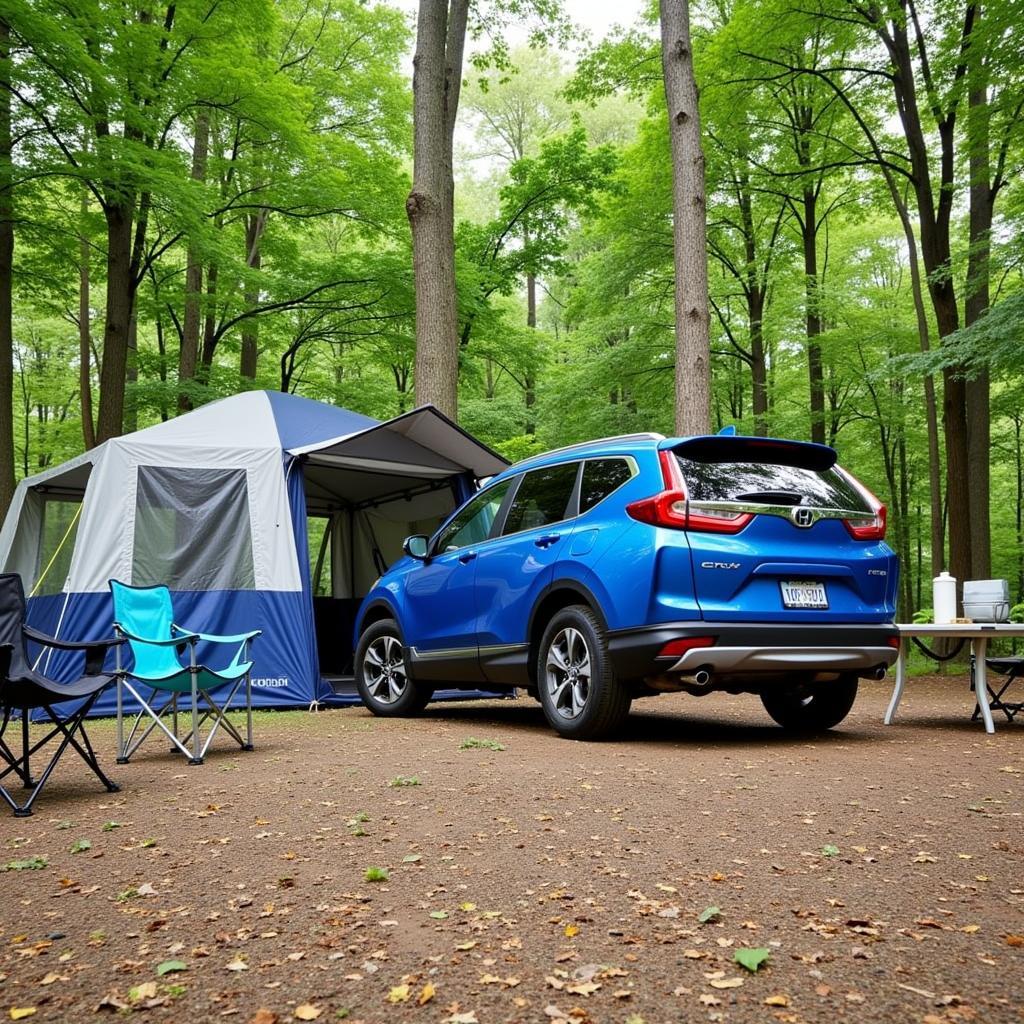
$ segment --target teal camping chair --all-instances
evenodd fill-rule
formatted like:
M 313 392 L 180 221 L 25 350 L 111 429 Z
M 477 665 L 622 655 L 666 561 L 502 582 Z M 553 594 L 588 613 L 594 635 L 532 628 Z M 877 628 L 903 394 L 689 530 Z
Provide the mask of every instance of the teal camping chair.
M 117 763 L 126 764 L 154 729 L 158 727 L 191 764 L 201 764 L 218 728 L 222 725 L 244 750 L 252 750 L 251 661 L 249 657 L 250 642 L 262 633 L 258 630 L 238 635 L 222 636 L 192 632 L 175 624 L 170 593 L 166 586 L 136 587 L 111 580 L 115 635 L 127 640 L 134 660 L 132 668 L 123 667 L 120 646 L 117 650 Z M 197 644 L 238 645 L 229 666 L 218 670 L 198 663 Z M 244 682 L 248 730 L 245 741 L 226 717 L 226 712 Z M 126 689 L 142 705 L 125 739 L 122 689 Z M 178 736 L 179 697 L 190 693 L 191 730 L 183 739 Z M 226 699 L 219 707 L 210 696 L 212 690 L 231 686 Z M 214 720 L 203 743 L 200 730 L 209 717 Z M 145 715 L 153 719 L 143 733 L 135 739 Z M 142 697 L 134 682 L 151 691 L 147 700 Z M 169 710 L 173 726 L 169 729 L 163 719 Z M 160 707 L 156 707 L 159 694 L 168 695 Z M 188 649 L 188 664 L 182 664 L 181 655 Z M 199 717 L 200 701 L 205 707 Z

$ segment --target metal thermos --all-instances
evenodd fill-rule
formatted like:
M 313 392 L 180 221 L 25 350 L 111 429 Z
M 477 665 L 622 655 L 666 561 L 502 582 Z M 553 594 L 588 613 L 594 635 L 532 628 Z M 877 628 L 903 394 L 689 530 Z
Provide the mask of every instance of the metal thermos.
M 953 623 L 957 617 L 957 579 L 944 571 L 933 579 L 933 603 L 934 623 L 939 624 Z

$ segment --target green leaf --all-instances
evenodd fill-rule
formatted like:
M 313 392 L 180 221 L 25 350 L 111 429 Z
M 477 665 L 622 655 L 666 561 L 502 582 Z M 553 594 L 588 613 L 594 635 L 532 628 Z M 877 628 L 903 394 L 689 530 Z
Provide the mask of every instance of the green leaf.
M 117 821 L 108 821 L 103 824 L 102 829 L 105 832 L 112 831 L 121 827 L 122 827 L 122 823 Z
M 404 856 L 402 862 L 405 863 L 416 863 L 422 860 L 422 856 L 419 854 L 409 854 Z
M 70 848 L 70 854 L 76 854 L 91 849 L 92 845 L 91 841 L 86 838 L 80 838 L 74 842 Z
M 449 916 L 447 912 L 443 910 L 429 912 L 431 913 L 428 915 L 433 919 L 442 920 L 447 919 Z
M 169 973 L 185 971 L 188 969 L 186 963 L 180 960 L 168 960 L 160 963 L 156 968 L 156 972 L 157 976 L 163 976 Z
M 369 882 L 383 882 L 389 880 L 389 873 L 386 868 L 370 866 L 364 872 L 364 879 Z
M 756 972 L 763 963 L 768 960 L 770 953 L 768 948 L 761 947 L 757 948 L 741 948 L 736 950 L 734 954 L 734 961 L 742 966 L 751 972 Z
M 839 848 L 832 844 L 827 844 L 822 847 L 821 852 L 824 857 L 830 858 L 838 856 L 840 852 Z
M 711 922 L 721 916 L 721 909 L 717 906 L 709 906 L 703 911 L 701 913 L 698 918 L 699 923 L 703 924 Z

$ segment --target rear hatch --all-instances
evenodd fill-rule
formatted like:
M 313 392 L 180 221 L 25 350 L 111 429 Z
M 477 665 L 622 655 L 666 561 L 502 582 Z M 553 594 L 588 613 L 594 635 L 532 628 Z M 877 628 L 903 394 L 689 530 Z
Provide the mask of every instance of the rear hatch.
M 706 621 L 723 621 L 836 623 L 883 622 L 893 620 L 898 568 L 895 556 L 884 542 L 885 509 L 869 491 L 836 465 L 836 452 L 823 445 L 759 438 L 715 436 L 663 442 L 660 447 L 676 459 L 686 495 L 687 527 L 697 602 Z

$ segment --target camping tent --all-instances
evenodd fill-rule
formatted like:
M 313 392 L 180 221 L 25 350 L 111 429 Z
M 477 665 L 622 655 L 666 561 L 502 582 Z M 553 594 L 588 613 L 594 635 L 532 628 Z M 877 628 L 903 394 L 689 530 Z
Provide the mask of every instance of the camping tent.
M 168 584 L 180 622 L 206 632 L 230 634 L 257 627 L 264 631 L 254 650 L 253 702 L 261 706 L 305 705 L 351 693 L 352 628 L 358 603 L 380 573 L 401 554 L 401 540 L 409 533 L 430 532 L 482 478 L 501 471 L 508 463 L 430 406 L 422 407 L 383 423 L 350 411 L 279 392 L 248 392 L 215 402 L 174 419 L 107 442 L 67 462 L 21 481 L 0 534 L 0 566 L 23 575 L 31 625 L 60 637 L 88 639 L 110 636 L 113 615 L 107 582 L 112 578 L 136 585 Z M 75 675 L 75 656 L 48 651 L 39 667 L 58 678 Z M 110 713 L 114 696 L 109 691 L 96 706 L 96 713 Z

